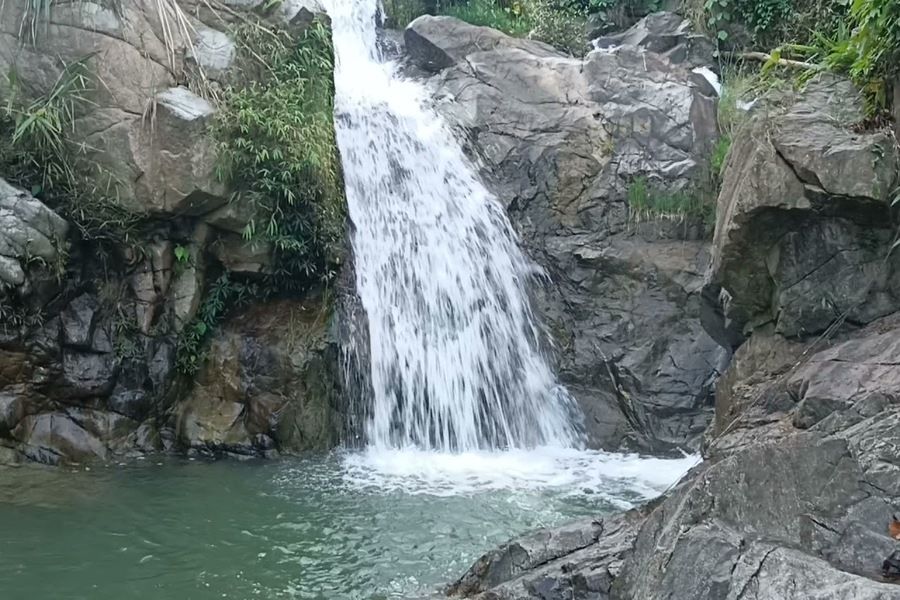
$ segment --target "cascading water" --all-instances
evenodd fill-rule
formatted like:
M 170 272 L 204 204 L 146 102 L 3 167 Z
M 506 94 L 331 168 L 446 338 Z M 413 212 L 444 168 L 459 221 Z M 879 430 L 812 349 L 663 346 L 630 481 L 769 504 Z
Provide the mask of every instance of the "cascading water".
M 358 293 L 368 317 L 373 401 L 366 429 L 368 443 L 375 447 L 462 451 L 550 446 L 572 447 L 579 444 L 575 406 L 564 388 L 558 384 L 539 348 L 539 332 L 524 288 L 532 272 L 501 205 L 486 189 L 446 124 L 429 106 L 424 87 L 399 75 L 395 64 L 381 58 L 376 39 L 377 0 L 328 0 L 336 58 L 336 121 L 350 213 L 355 228 L 353 238 Z

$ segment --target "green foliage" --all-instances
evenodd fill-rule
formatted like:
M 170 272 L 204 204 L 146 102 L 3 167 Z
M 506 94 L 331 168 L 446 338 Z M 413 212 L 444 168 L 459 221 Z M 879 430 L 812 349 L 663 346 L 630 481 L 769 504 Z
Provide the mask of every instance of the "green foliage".
M 737 23 L 746 27 L 754 40 L 760 42 L 771 38 L 773 33 L 784 23 L 789 19 L 792 13 L 792 5 L 791 0 L 706 0 L 705 7 L 708 17 L 708 25 L 711 31 L 715 32 L 718 39 L 723 41 L 728 38 L 728 25 Z
M 509 3 L 502 3 L 495 0 L 469 0 L 462 2 L 448 2 L 440 5 L 439 10 L 441 14 L 455 17 L 474 25 L 491 27 L 512 36 L 527 36 L 534 26 L 532 17 L 523 3 L 517 1 Z
M 93 82 L 87 63 L 93 55 L 89 55 L 65 65 L 54 84 L 46 94 L 32 99 L 24 94 L 18 76 L 14 70 L 8 74 L 8 88 L 10 92 L 0 107 L 0 167 L 6 180 L 30 191 L 76 226 L 84 239 L 127 241 L 141 216 L 122 207 L 110 191 L 115 188 L 115 180 L 96 165 L 85 164 L 67 141 L 67 136 L 72 132 L 79 108 L 90 104 L 88 97 Z
M 621 30 L 627 27 L 637 18 L 661 9 L 663 4 L 662 0 L 582 0 L 585 14 L 596 15 L 593 22 L 602 29 L 608 31 Z
M 228 310 L 245 304 L 251 300 L 259 297 L 262 291 L 256 284 L 233 281 L 225 272 L 214 282 L 206 292 L 203 303 L 194 319 L 186 325 L 179 337 L 176 352 L 176 367 L 181 374 L 194 375 L 206 360 L 206 343 Z
M 712 153 L 710 161 L 710 167 L 713 173 L 720 180 L 724 173 L 724 168 L 731 145 L 732 139 L 730 135 L 724 134 L 717 140 Z
M 234 201 L 252 203 L 257 216 L 243 232 L 247 243 L 266 242 L 273 244 L 275 254 L 273 284 L 280 289 L 301 289 L 313 280 L 328 280 L 334 275 L 344 233 L 345 205 L 333 119 L 333 55 L 329 30 L 318 21 L 296 38 L 283 31 L 250 26 L 241 30 L 238 35 L 245 50 L 246 72 L 254 70 L 260 74 L 244 86 L 227 88 L 215 128 L 220 155 L 219 176 L 238 190 Z
M 827 68 L 848 73 L 853 80 L 865 93 L 868 100 L 867 108 L 870 115 L 887 106 L 888 79 L 900 75 L 900 3 L 896 0 L 854 0 L 850 3 L 848 25 L 840 27 L 830 35 L 820 32 L 816 38 L 823 50 L 824 56 L 823 63 Z
M 586 32 L 587 9 L 579 0 L 530 0 L 528 6 L 534 26 L 529 37 L 551 44 L 576 56 L 583 56 L 589 48 Z
M 681 221 L 688 220 L 697 220 L 707 227 L 711 225 L 715 215 L 715 207 L 712 201 L 706 194 L 696 193 L 692 194 L 684 191 L 669 192 L 653 188 L 645 177 L 637 177 L 631 183 L 627 191 L 627 200 L 629 207 L 632 221 L 636 223 L 660 219 Z

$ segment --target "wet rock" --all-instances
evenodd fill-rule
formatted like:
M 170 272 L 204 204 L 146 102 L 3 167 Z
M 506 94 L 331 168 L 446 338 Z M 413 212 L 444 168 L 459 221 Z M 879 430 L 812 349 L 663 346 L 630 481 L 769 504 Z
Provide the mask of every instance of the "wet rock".
M 550 48 L 443 17 L 423 17 L 410 24 L 405 33 L 408 57 L 432 75 L 428 82 L 437 97 L 436 108 L 458 127 L 469 150 L 481 160 L 485 179 L 504 205 L 529 255 L 543 268 L 549 280 L 536 285 L 536 305 L 553 339 L 561 378 L 582 406 L 591 443 L 611 449 L 624 445 L 661 450 L 684 445 L 696 447 L 711 413 L 711 390 L 726 355 L 696 322 L 707 257 L 700 226 L 686 221 L 638 226 L 629 211 L 626 192 L 636 178 L 646 178 L 662 189 L 700 193 L 710 151 L 717 137 L 715 92 L 684 63 L 629 42 L 614 52 L 592 52 L 584 60 L 564 57 Z
M 64 342 L 67 346 L 79 349 L 90 349 L 94 336 L 95 320 L 99 306 L 95 298 L 87 294 L 83 294 L 72 301 L 61 315 L 61 322 Z
M 202 452 L 218 454 L 268 455 L 275 449 L 282 452 L 330 448 L 337 442 L 341 420 L 336 408 L 336 379 L 337 351 L 330 340 L 329 315 L 313 299 L 306 304 L 286 300 L 266 303 L 234 316 L 213 340 L 206 362 L 187 398 L 177 405 L 177 438 L 180 445 Z
M 1 294 L 5 294 L 7 290 L 14 290 L 19 297 L 29 294 L 32 290 L 28 275 L 33 269 L 32 264 L 41 264 L 51 269 L 56 268 L 60 259 L 60 251 L 64 245 L 69 225 L 60 217 L 42 203 L 23 190 L 19 190 L 0 178 L 0 284 Z
M 23 442 L 23 452 L 31 460 L 47 464 L 53 464 L 88 461 L 107 458 L 107 447 L 95 436 L 80 426 L 65 413 L 46 413 L 25 418 L 15 430 L 15 437 Z
M 117 362 L 115 356 L 110 354 L 102 354 L 86 353 L 73 350 L 64 350 L 62 357 L 62 394 L 73 399 L 96 396 L 104 396 L 110 393 L 114 385 L 117 368 Z

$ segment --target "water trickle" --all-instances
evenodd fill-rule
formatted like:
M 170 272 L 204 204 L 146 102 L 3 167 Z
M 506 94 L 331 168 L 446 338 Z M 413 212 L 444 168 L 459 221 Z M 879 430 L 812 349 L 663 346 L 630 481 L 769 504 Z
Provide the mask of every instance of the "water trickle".
M 377 0 L 326 0 L 326 7 L 331 18 L 336 58 L 336 122 L 353 233 L 357 289 L 369 321 L 371 384 L 374 397 L 366 427 L 367 442 L 374 447 L 457 451 L 578 445 L 577 412 L 567 390 L 558 384 L 539 347 L 540 334 L 525 287 L 534 270 L 518 246 L 515 235 L 501 205 L 486 189 L 449 128 L 429 105 L 428 94 L 419 83 L 401 77 L 396 64 L 380 56 L 376 38 Z

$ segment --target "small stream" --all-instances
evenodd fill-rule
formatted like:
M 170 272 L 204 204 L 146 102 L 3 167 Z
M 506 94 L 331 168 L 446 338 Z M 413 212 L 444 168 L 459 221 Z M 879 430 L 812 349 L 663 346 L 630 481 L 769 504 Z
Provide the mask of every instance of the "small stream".
M 588 515 L 599 515 L 657 494 L 694 462 L 692 458 L 670 461 L 597 453 L 545 449 L 527 452 L 432 456 L 420 452 L 344 453 L 253 463 L 148 460 L 81 471 L 30 468 L 0 470 L 0 596 L 5 600 L 116 600 L 297 598 L 323 600 L 429 599 L 437 588 L 458 576 L 482 553 L 516 534 Z

